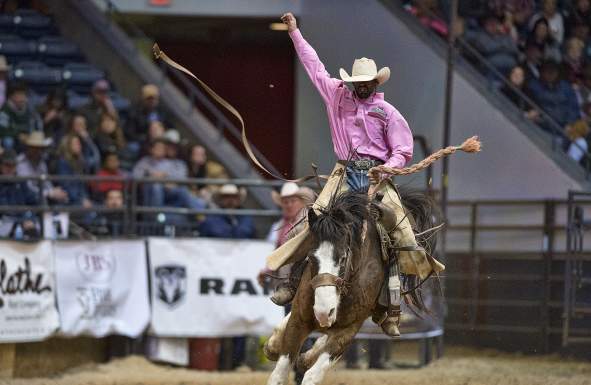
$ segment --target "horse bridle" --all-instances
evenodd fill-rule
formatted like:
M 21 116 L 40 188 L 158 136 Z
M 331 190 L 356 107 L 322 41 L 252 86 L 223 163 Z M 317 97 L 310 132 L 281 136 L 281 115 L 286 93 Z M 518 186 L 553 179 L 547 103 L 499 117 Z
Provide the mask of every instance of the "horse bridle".
M 310 280 L 310 284 L 313 290 L 319 287 L 328 286 L 334 286 L 338 290 L 339 294 L 346 294 L 348 287 L 352 268 L 351 267 L 351 261 L 352 253 L 349 246 L 346 251 L 346 257 L 339 259 L 339 275 L 335 275 L 330 273 L 322 273 L 318 274 Z M 341 272 L 346 278 L 340 277 Z

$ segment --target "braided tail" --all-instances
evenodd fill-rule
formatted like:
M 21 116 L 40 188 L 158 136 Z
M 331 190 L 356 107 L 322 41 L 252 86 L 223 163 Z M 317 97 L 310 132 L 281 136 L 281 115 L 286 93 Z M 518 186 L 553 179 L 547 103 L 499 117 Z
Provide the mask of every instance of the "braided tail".
M 392 175 L 407 175 L 415 173 L 428 167 L 436 161 L 445 156 L 451 155 L 452 154 L 459 150 L 469 153 L 479 152 L 481 149 L 481 143 L 476 135 L 464 141 L 461 146 L 450 146 L 434 153 L 417 163 L 408 167 L 400 168 L 394 168 L 383 165 L 374 167 L 368 172 L 373 173 L 378 173 Z

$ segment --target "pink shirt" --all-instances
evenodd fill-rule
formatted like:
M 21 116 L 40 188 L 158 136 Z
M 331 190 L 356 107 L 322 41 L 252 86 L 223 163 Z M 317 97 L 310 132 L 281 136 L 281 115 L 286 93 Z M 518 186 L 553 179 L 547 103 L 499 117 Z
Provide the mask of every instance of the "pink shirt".
M 384 100 L 383 93 L 377 93 L 365 100 L 359 100 L 352 91 L 348 89 L 342 80 L 331 78 L 315 51 L 303 38 L 300 31 L 297 29 L 290 34 L 299 58 L 314 85 L 318 90 L 326 105 L 335 154 L 341 160 L 347 159 L 351 149 L 356 149 L 357 155 L 352 158 L 372 158 L 384 161 L 386 166 L 400 168 L 411 160 L 413 151 L 413 138 L 407 122 L 395 108 Z

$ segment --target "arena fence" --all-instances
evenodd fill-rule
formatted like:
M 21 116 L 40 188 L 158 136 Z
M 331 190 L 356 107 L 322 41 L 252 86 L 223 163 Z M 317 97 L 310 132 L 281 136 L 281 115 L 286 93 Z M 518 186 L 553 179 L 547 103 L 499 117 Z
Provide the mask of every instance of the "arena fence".
M 587 342 L 591 336 L 591 330 L 585 326 L 586 319 L 569 319 L 569 312 L 565 310 L 565 283 L 570 286 L 568 273 L 573 265 L 573 251 L 566 247 L 567 225 L 569 201 L 548 200 L 542 201 L 492 201 L 462 201 L 450 202 L 451 216 L 457 219 L 449 225 L 448 234 L 447 267 L 445 277 L 448 312 L 445 326 L 447 339 L 474 345 L 533 352 L 548 352 L 560 349 L 561 336 L 566 322 L 570 325 L 569 332 Z M 577 253 L 576 263 L 587 264 L 591 261 L 591 251 L 580 243 Z M 582 212 L 591 212 L 591 201 L 580 200 L 576 203 Z M 591 310 L 591 303 L 577 302 L 578 312 L 588 314 Z M 589 280 L 589 271 L 580 269 L 579 280 Z M 581 238 L 589 229 L 580 229 Z

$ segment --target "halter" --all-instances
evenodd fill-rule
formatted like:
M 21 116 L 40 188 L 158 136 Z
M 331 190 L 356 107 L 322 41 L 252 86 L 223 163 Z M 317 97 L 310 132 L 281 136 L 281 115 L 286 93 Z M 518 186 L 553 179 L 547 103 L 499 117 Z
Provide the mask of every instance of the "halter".
M 339 295 L 346 294 L 350 285 L 350 280 L 352 273 L 352 254 L 350 244 L 346 250 L 345 257 L 339 259 L 339 275 L 327 273 L 322 273 L 318 274 L 310 280 L 310 284 L 313 290 L 319 287 L 326 286 L 334 286 L 339 291 Z M 348 242 L 352 242 L 350 238 Z M 344 279 L 340 275 L 344 275 Z

